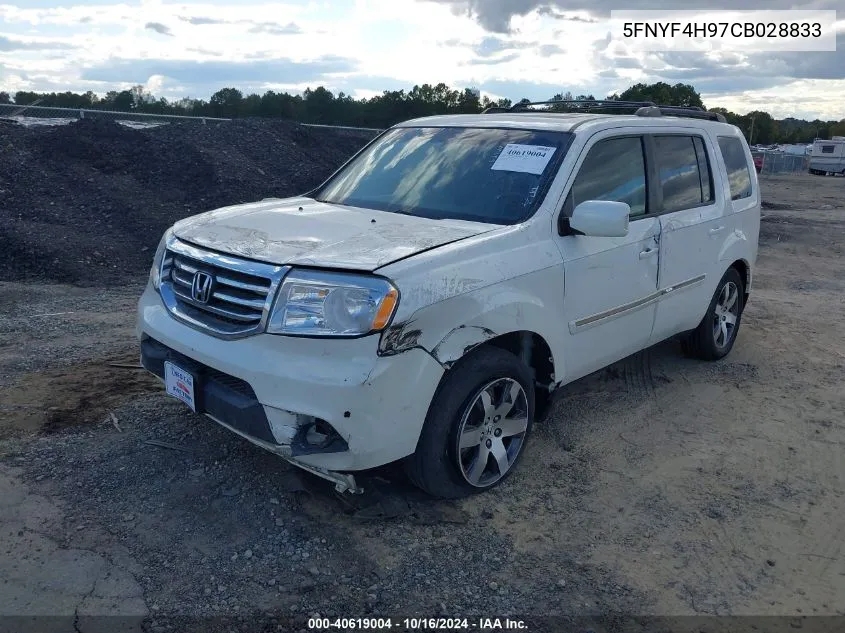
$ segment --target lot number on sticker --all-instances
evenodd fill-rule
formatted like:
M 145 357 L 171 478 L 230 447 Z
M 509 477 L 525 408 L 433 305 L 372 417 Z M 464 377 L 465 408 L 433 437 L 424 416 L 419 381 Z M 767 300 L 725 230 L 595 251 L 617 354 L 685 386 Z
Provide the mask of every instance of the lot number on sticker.
M 538 175 L 542 174 L 545 168 L 555 152 L 556 148 L 543 146 L 516 144 L 507 144 L 491 167 L 492 170 L 509 171 L 527 173 Z

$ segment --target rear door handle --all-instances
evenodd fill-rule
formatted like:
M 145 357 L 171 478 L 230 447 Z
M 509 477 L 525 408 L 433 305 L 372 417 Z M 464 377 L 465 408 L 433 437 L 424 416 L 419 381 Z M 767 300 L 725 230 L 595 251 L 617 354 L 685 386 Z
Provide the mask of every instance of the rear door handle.
M 719 226 L 709 230 L 709 234 L 712 235 L 716 235 L 721 232 L 727 227 L 723 226 Z
M 644 250 L 639 253 L 639 259 L 645 259 L 652 256 L 657 254 L 659 249 L 655 248 L 649 248 Z

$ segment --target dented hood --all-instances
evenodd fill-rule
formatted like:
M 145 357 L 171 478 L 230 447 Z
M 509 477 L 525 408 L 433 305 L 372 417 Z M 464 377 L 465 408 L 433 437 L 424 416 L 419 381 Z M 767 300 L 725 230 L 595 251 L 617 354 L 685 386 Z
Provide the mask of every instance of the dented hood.
M 437 220 L 318 202 L 310 198 L 297 198 L 264 200 L 260 202 L 222 208 L 178 221 L 174 227 L 174 234 L 181 239 L 199 246 L 268 263 L 302 265 L 370 271 L 416 253 L 492 230 L 496 225 L 456 220 Z

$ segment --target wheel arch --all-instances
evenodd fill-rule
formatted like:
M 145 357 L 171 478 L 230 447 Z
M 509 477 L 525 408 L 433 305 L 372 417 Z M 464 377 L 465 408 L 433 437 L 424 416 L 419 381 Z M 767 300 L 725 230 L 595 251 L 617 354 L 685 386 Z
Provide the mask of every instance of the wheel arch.
M 721 247 L 718 260 L 721 264 L 722 274 L 730 268 L 736 269 L 743 281 L 745 298 L 747 299 L 752 288 L 753 274 L 751 262 L 755 257 L 755 242 L 748 229 L 732 232 Z M 718 283 L 718 278 L 711 283 Z
M 453 369 L 481 349 L 493 347 L 507 351 L 520 359 L 530 370 L 534 384 L 536 410 L 542 412 L 540 418 L 544 416 L 549 399 L 556 386 L 555 360 L 550 345 L 542 335 L 530 330 L 515 330 L 500 334 L 481 328 L 462 327 L 457 329 L 458 333 L 454 331 L 436 347 L 432 354 L 447 370 L 444 377 Z
M 729 267 L 737 270 L 743 282 L 744 296 L 746 302 L 750 294 L 751 286 L 751 268 L 748 262 L 744 259 L 741 258 L 734 261 Z

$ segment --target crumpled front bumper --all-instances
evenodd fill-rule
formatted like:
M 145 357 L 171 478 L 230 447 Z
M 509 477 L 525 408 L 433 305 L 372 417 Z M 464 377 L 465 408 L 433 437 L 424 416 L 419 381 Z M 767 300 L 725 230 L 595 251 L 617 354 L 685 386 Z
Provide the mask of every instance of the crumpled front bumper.
M 388 358 L 377 356 L 378 335 L 349 339 L 300 338 L 262 334 L 234 340 L 219 339 L 180 322 L 169 314 L 156 291 L 149 284 L 138 304 L 137 335 L 142 347 L 142 364 L 161 378 L 165 358 L 200 376 L 202 388 L 198 401 L 201 412 L 235 433 L 309 471 L 333 481 L 341 490 L 358 489 L 350 472 L 377 467 L 413 454 L 432 398 L 445 369 L 425 351 L 417 348 Z M 326 447 L 310 448 L 302 442 L 303 428 L 317 420 L 326 422 L 339 439 Z

